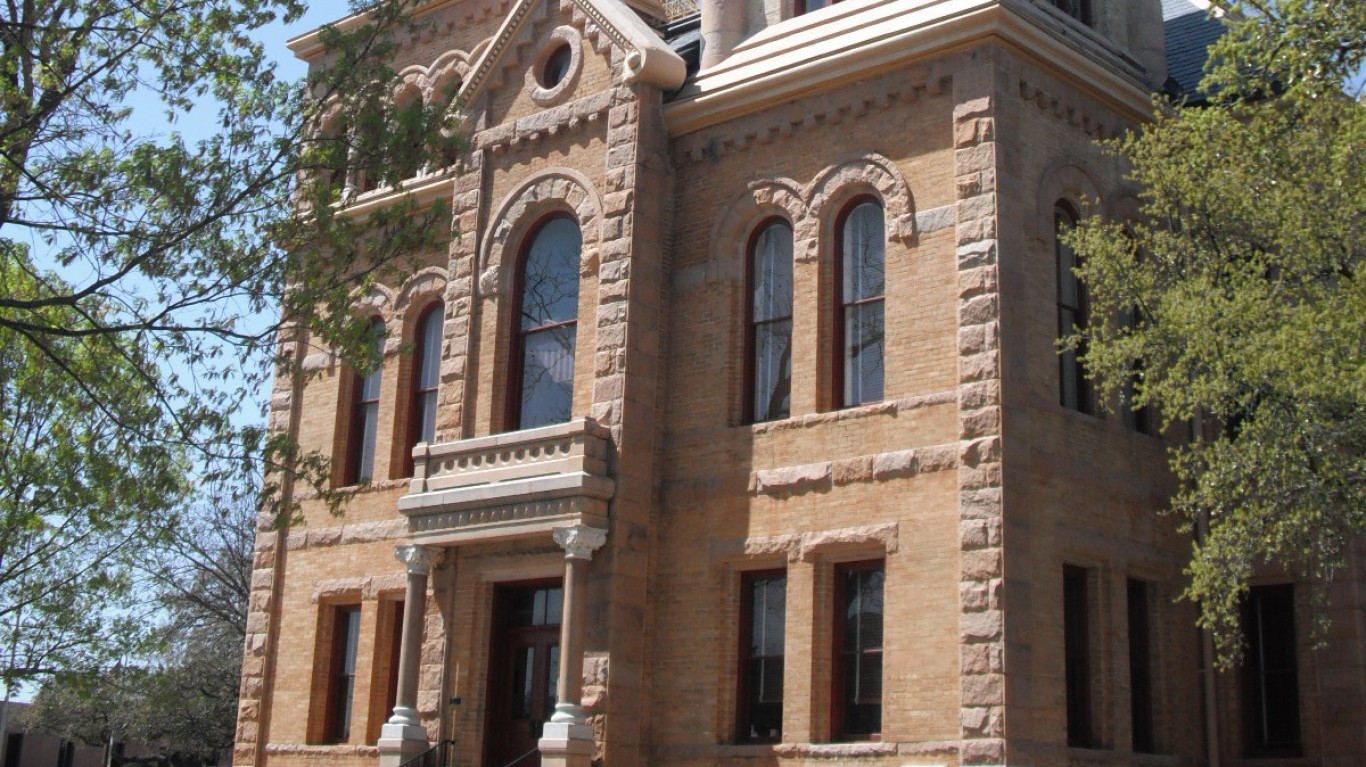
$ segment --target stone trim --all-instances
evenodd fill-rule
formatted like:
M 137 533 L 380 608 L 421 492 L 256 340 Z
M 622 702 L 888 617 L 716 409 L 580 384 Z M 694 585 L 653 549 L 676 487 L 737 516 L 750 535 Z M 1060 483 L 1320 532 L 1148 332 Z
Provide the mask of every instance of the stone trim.
M 846 459 L 760 470 L 751 473 L 749 487 L 751 494 L 761 494 L 779 497 L 825 491 L 836 486 L 909 477 L 957 468 L 960 448 L 957 443 L 945 444 L 862 456 Z
M 357 744 L 319 745 L 300 743 L 287 743 L 273 742 L 266 745 L 264 749 L 265 753 L 271 755 L 299 755 L 333 757 L 340 756 L 350 756 L 367 757 L 373 759 L 378 758 L 379 752 L 378 746 Z
M 558 4 L 545 0 L 518 0 L 507 13 L 492 42 L 480 55 L 462 89 L 461 95 L 467 102 L 480 92 L 501 87 L 505 72 L 523 60 L 523 51 L 529 42 L 524 39 L 523 32 L 533 12 L 542 19 L 548 19 L 554 12 L 568 12 L 573 24 L 599 53 L 606 53 L 614 44 L 622 53 L 621 58 L 613 57 L 613 62 L 622 64 L 623 82 L 641 82 L 668 90 L 680 88 L 686 76 L 686 64 L 635 12 L 615 3 L 600 3 L 596 0 L 559 0 Z
M 957 403 L 958 393 L 955 389 L 926 395 L 915 396 L 826 412 L 807 414 L 777 421 L 770 421 L 748 426 L 755 435 L 776 432 L 812 428 L 826 424 L 883 415 L 894 416 L 901 412 L 930 407 Z
M 378 600 L 384 593 L 402 593 L 406 586 L 406 575 L 387 575 L 383 576 L 367 576 L 324 580 L 315 582 L 310 601 L 315 604 L 348 596 L 357 596 L 364 601 Z
M 406 521 L 401 519 L 349 524 L 323 528 L 297 528 L 288 532 L 286 539 L 287 550 L 293 550 L 328 547 L 332 546 L 369 543 L 392 540 L 403 537 L 407 532 Z
M 758 760 L 770 755 L 814 761 L 830 759 L 843 761 L 854 760 L 880 763 L 889 756 L 948 756 L 953 758 L 948 761 L 909 764 L 904 767 L 947 767 L 956 757 L 960 745 L 958 741 L 917 741 L 905 742 L 880 741 L 845 743 L 787 743 L 746 745 L 742 744 L 720 744 L 671 746 L 670 756 L 687 760 L 726 760 L 741 759 Z
M 790 563 L 813 561 L 820 554 L 839 549 L 880 547 L 886 555 L 896 554 L 899 549 L 899 522 L 774 535 L 715 541 L 711 544 L 709 555 L 713 565 L 723 564 L 768 557 L 783 557 Z
M 565 168 L 551 168 L 533 177 L 505 198 L 485 230 L 478 266 L 479 276 L 478 287 L 484 298 L 496 297 L 509 291 L 514 266 L 505 255 L 505 248 L 517 246 L 528 227 L 543 213 L 555 209 L 572 211 L 583 235 L 581 263 L 592 267 L 596 261 L 598 248 L 602 239 L 603 203 L 594 185 L 578 171 Z
M 564 133 L 577 131 L 601 121 L 619 96 L 615 90 L 607 90 L 568 102 L 532 115 L 477 132 L 472 136 L 472 143 L 476 148 L 489 150 L 496 155 L 534 146 L 544 138 L 552 138 Z
M 953 121 L 955 186 L 957 202 L 959 428 L 960 612 L 959 616 L 961 765 L 997 765 L 1006 763 L 1002 525 L 1001 374 L 997 224 L 995 116 L 998 108 L 997 68 L 984 65 L 959 75 L 955 82 Z
M 893 161 L 881 154 L 868 153 L 828 167 L 820 172 L 808 187 L 807 195 L 810 215 L 833 224 L 833 217 L 846 202 L 861 192 L 870 189 L 880 198 L 885 213 L 887 237 L 909 243 L 915 238 L 917 221 L 911 187 Z
M 582 38 L 579 31 L 572 26 L 562 25 L 552 30 L 540 47 L 531 66 L 527 68 L 524 77 L 526 86 L 532 100 L 541 107 L 552 107 L 576 88 L 583 68 Z M 570 51 L 571 58 L 568 70 L 557 84 L 548 88 L 541 85 L 540 80 L 541 71 L 550 54 L 561 47 L 555 43 L 566 44 Z

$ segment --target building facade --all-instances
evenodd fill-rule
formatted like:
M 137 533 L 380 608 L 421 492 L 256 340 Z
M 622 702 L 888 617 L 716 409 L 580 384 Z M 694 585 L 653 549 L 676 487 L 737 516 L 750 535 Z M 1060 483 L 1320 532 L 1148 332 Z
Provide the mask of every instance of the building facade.
M 1150 92 L 1173 88 L 1167 57 L 1212 22 L 1181 0 L 779 0 L 705 0 L 698 15 L 673 20 L 652 0 L 447 0 L 423 8 L 424 27 L 402 47 L 403 98 L 436 98 L 458 85 L 470 145 L 452 168 L 417 171 L 408 191 L 450 203 L 453 235 L 407 281 L 358 296 L 356 309 L 372 317 L 383 366 L 364 378 L 304 339 L 293 351 L 316 376 L 276 385 L 271 425 L 334 457 L 337 487 L 357 487 L 343 517 L 302 496 L 302 524 L 259 532 L 235 763 L 263 767 L 398 765 L 436 745 L 456 765 L 1034 765 L 1361 764 L 1366 747 L 1365 551 L 1336 583 L 1331 645 L 1313 648 L 1305 589 L 1269 571 L 1248 600 L 1255 658 L 1238 671 L 1213 673 L 1190 604 L 1177 601 L 1190 542 L 1161 511 L 1171 491 L 1164 435 L 1140 412 L 1097 401 L 1074 357 L 1056 351 L 1059 334 L 1086 321 L 1085 294 L 1055 233 L 1093 204 L 1116 216 L 1136 213 L 1135 192 L 1096 144 L 1150 118 Z M 392 202 L 395 193 L 354 181 L 356 213 Z M 322 61 L 316 33 L 291 41 L 301 58 Z

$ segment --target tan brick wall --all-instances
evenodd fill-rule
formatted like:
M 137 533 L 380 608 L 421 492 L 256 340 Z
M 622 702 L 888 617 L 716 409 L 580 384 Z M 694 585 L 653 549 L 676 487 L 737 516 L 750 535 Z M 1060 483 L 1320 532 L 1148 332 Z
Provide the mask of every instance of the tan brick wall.
M 411 359 L 401 351 L 424 304 L 439 295 L 446 304 L 438 431 L 442 441 L 495 433 L 504 429 L 513 267 L 529 229 L 549 211 L 571 212 L 585 227 L 573 412 L 607 425 L 613 438 L 611 532 L 590 566 L 585 701 L 603 765 L 718 765 L 1091 764 L 1098 755 L 1066 747 L 1061 570 L 1066 563 L 1092 568 L 1096 715 L 1106 763 L 1129 764 L 1129 691 L 1124 582 L 1132 576 L 1154 584 L 1157 744 L 1184 764 L 1202 754 L 1198 646 L 1190 604 L 1176 603 L 1187 544 L 1171 519 L 1154 516 L 1171 490 L 1159 439 L 1127 432 L 1117 415 L 1087 416 L 1057 406 L 1052 202 L 1059 195 L 1097 195 L 1114 211 L 1132 204 L 1117 167 L 1091 143 L 1140 119 L 1016 50 L 982 42 L 671 139 L 656 90 L 621 80 L 622 53 L 565 1 L 532 13 L 472 114 L 473 147 L 449 190 L 457 235 L 408 285 L 384 285 L 368 303 L 389 323 L 374 487 L 358 491 L 339 518 L 305 497 L 299 526 L 258 537 L 236 763 L 292 767 L 373 765 L 394 608 L 405 581 L 393 547 L 410 539 L 396 502 L 408 489 L 402 470 Z M 493 598 L 497 585 L 563 574 L 563 552 L 545 537 L 452 547 L 428 584 L 418 706 L 432 738 L 454 738 L 460 765 L 483 763 Z M 885 401 L 843 410 L 833 409 L 834 217 L 859 193 L 877 195 L 888 214 Z M 744 246 L 755 225 L 771 214 L 789 219 L 795 235 L 792 417 L 778 423 L 743 424 Z M 830 744 L 835 567 L 877 557 L 887 566 L 881 743 Z M 776 567 L 788 573 L 783 745 L 734 745 L 741 572 Z M 345 455 L 349 373 L 319 349 L 299 348 L 318 374 L 297 391 L 277 382 L 271 427 L 294 432 L 304 447 Z M 1328 675 L 1342 700 L 1361 699 L 1362 652 L 1352 650 L 1360 607 L 1339 613 L 1344 651 L 1317 653 L 1300 668 L 1310 758 L 1329 753 L 1319 739 L 1361 740 L 1355 722 L 1319 705 L 1313 687 Z M 362 623 L 351 743 L 319 745 L 329 622 L 337 604 L 360 604 Z M 400 62 L 426 68 L 448 51 L 471 52 L 492 34 L 507 7 L 456 3 L 433 14 L 436 31 L 409 39 Z M 549 107 L 530 97 L 526 75 L 553 29 L 577 29 L 584 69 Z M 1225 755 L 1236 755 L 1236 696 L 1227 678 L 1221 692 Z M 1342 589 L 1360 606 L 1363 577 L 1355 570 Z

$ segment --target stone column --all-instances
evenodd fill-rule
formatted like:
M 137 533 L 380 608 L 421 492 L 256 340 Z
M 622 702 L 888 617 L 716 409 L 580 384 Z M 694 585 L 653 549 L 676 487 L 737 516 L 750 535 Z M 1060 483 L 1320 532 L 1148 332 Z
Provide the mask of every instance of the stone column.
M 406 565 L 407 575 L 395 709 L 387 723 L 383 725 L 378 743 L 381 767 L 397 767 L 406 760 L 426 750 L 429 746 L 426 729 L 422 725 L 417 710 L 416 703 L 428 577 L 432 569 L 441 560 L 442 550 L 435 547 L 416 545 L 404 545 L 396 548 L 395 557 Z
M 582 525 L 554 529 L 553 538 L 565 551 L 566 569 L 564 584 L 556 710 L 546 725 L 539 743 L 543 767 L 588 767 L 591 761 L 594 744 L 592 727 L 583 715 L 581 703 L 586 612 L 586 593 L 587 567 L 594 551 L 606 542 L 606 530 Z
M 703 40 L 700 65 L 702 69 L 707 69 L 725 60 L 744 37 L 746 24 L 745 3 L 738 0 L 701 0 L 699 4 L 701 14 L 700 29 Z

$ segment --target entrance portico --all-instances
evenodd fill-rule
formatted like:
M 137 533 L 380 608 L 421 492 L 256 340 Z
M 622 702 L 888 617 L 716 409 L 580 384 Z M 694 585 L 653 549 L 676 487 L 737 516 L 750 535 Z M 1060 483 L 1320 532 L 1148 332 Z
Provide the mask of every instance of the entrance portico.
M 378 742 L 381 767 L 396 767 L 428 750 L 431 745 L 417 707 L 427 586 L 431 571 L 444 557 L 455 558 L 455 549 L 502 543 L 551 539 L 564 551 L 562 610 L 554 663 L 555 706 L 537 741 L 543 765 L 587 767 L 594 751 L 593 728 L 583 713 L 582 701 L 588 571 L 593 554 L 608 540 L 608 504 L 616 485 L 606 473 L 610 433 L 588 418 L 563 424 L 456 442 L 418 445 L 414 452 L 415 470 L 409 493 L 399 500 L 399 509 L 407 516 L 411 543 L 397 547 L 396 558 L 407 566 L 406 597 L 401 643 L 396 704 Z M 548 662 L 533 653 L 533 669 L 542 674 Z M 490 675 L 488 685 L 503 683 Z

